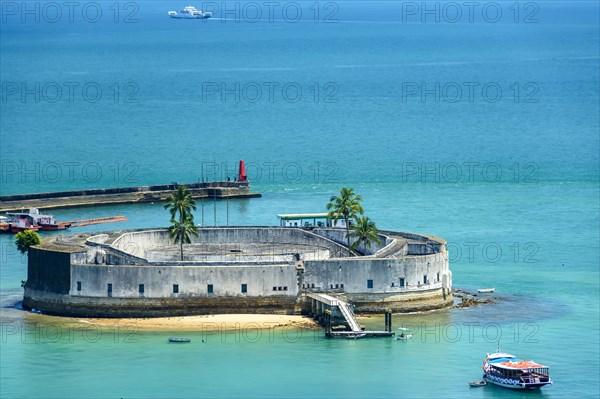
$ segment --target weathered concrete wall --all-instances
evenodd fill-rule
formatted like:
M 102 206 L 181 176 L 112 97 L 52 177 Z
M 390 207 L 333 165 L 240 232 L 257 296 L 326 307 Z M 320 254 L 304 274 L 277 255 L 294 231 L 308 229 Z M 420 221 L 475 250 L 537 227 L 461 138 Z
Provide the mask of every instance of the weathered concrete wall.
M 404 278 L 405 286 L 404 290 L 435 284 L 441 284 L 443 276 L 448 270 L 447 252 L 425 256 L 412 256 L 396 259 L 379 258 L 335 259 L 326 261 L 304 262 L 304 271 L 301 289 L 317 292 L 327 290 L 337 290 L 348 293 L 400 291 L 400 278 Z M 368 287 L 368 280 L 372 280 L 372 288 Z M 424 276 L 427 276 L 428 284 L 424 284 Z
M 250 297 L 235 297 L 231 298 L 217 297 L 149 298 L 145 297 L 135 298 L 95 297 L 73 296 L 33 290 L 25 288 L 23 307 L 27 309 L 39 309 L 48 314 L 77 317 L 114 317 L 118 318 L 127 317 L 134 318 L 178 316 L 210 314 L 241 313 L 259 313 L 294 314 L 296 306 L 296 297 L 290 296 Z
M 407 255 L 425 255 L 442 252 L 442 251 L 446 250 L 446 244 L 445 240 L 432 236 L 426 236 L 412 233 L 404 232 L 380 231 L 380 233 L 387 235 L 397 235 L 412 241 L 408 243 L 408 248 Z
M 346 234 L 346 230 L 344 229 L 331 228 L 327 229 L 322 228 L 312 229 L 313 233 L 320 235 L 345 246 L 347 243 Z M 367 248 L 365 245 L 361 244 L 356 248 L 361 254 L 368 255 L 372 255 L 389 244 L 391 240 L 386 236 L 381 233 L 378 237 L 380 241 L 380 244 L 373 242 L 370 248 Z M 350 245 L 353 245 L 357 238 L 350 237 Z
M 296 254 L 300 254 L 302 259 L 313 260 L 323 260 L 332 258 L 328 249 L 320 249 L 309 250 L 310 247 L 295 245 L 288 245 L 284 247 L 275 247 L 272 253 L 257 254 L 253 252 L 255 244 L 237 244 L 235 250 L 240 252 L 226 252 L 230 246 L 226 244 L 221 245 L 217 244 L 217 249 L 212 253 L 214 247 L 207 244 L 189 244 L 184 246 L 184 258 L 186 262 L 221 262 L 236 263 L 275 262 L 290 263 L 295 261 Z M 149 263 L 154 264 L 164 262 L 180 262 L 180 252 L 170 247 L 163 246 L 145 250 L 145 256 Z
M 73 265 L 71 269 L 71 284 L 69 292 L 71 296 L 100 297 L 108 297 L 107 284 L 112 284 L 112 296 L 124 298 L 141 298 L 229 297 L 298 296 L 296 269 L 290 264 L 273 264 L 255 265 L 251 267 L 246 266 L 218 265 L 208 266 L 135 266 Z M 179 285 L 179 293 L 173 293 L 173 284 Z M 139 293 L 139 284 L 144 284 L 144 294 Z M 213 285 L 213 294 L 208 293 L 208 284 Z M 242 284 L 246 284 L 247 293 L 242 293 Z M 77 291 L 77 282 L 81 282 L 81 290 Z
M 28 274 L 26 287 L 31 289 L 50 292 L 54 292 L 60 294 L 69 294 L 70 285 L 70 258 L 71 254 L 68 252 L 50 251 L 34 247 L 30 247 L 28 254 Z
M 329 250 L 332 257 L 348 257 L 347 250 L 344 246 L 323 238 L 316 234 L 299 229 L 274 227 L 228 227 L 208 228 L 198 228 L 199 238 L 192 237 L 192 243 L 196 244 L 209 243 L 238 243 L 242 244 L 265 243 L 274 243 L 296 245 L 320 247 Z M 112 247 L 135 256 L 145 258 L 146 256 L 145 249 L 162 246 L 172 243 L 165 228 L 145 231 L 125 233 L 113 242 Z
M 394 313 L 398 313 L 422 311 L 437 309 L 453 305 L 453 298 L 451 292 L 442 289 L 438 283 L 430 287 L 426 287 L 416 290 L 406 290 L 403 292 L 397 292 L 375 293 L 371 294 L 365 293 L 345 294 L 340 297 L 354 305 L 356 313 L 381 313 L 389 310 Z

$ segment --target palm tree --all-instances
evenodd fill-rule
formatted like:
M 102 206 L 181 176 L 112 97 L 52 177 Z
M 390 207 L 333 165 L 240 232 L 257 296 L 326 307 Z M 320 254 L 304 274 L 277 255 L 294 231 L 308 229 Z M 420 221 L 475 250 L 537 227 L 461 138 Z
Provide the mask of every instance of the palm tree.
M 177 190 L 168 197 L 164 206 L 165 209 L 169 209 L 171 216 L 171 225 L 169 229 L 169 235 L 171 239 L 174 239 L 175 243 L 180 243 L 180 252 L 182 262 L 183 260 L 183 243 L 191 243 L 190 235 L 198 237 L 192 211 L 196 209 L 195 201 L 189 189 L 185 186 L 178 186 Z
M 192 221 L 193 219 L 192 210 L 196 210 L 195 202 L 189 189 L 185 186 L 180 185 L 175 192 L 170 195 L 166 200 L 167 202 L 164 206 L 165 209 L 169 209 L 172 219 L 176 219 L 175 218 L 178 212 L 179 214 L 179 222 L 183 223 L 188 216 L 192 216 Z
M 350 256 L 351 254 L 350 243 L 349 220 L 356 218 L 359 214 L 362 215 L 364 211 L 361 205 L 363 198 L 359 195 L 355 194 L 352 188 L 341 188 L 339 196 L 331 196 L 330 201 L 327 205 L 327 210 L 329 210 L 327 217 L 337 222 L 341 218 L 345 220 L 347 245 Z
M 372 243 L 381 244 L 379 237 L 379 232 L 375 224 L 371 219 L 365 216 L 355 218 L 355 225 L 353 229 L 349 234 L 357 239 L 350 247 L 352 250 L 356 250 L 362 243 L 367 248 L 371 248 Z
M 168 230 L 170 239 L 174 239 L 175 244 L 180 243 L 180 258 L 182 262 L 184 260 L 183 255 L 183 243 L 187 244 L 191 243 L 191 236 L 198 237 L 198 233 L 192 217 L 188 217 L 181 223 L 175 219 L 171 219 L 171 225 Z
M 41 242 L 41 238 L 39 234 L 35 231 L 31 230 L 25 230 L 15 235 L 15 243 L 19 251 L 24 254 L 28 251 L 31 246 L 35 245 L 39 245 Z

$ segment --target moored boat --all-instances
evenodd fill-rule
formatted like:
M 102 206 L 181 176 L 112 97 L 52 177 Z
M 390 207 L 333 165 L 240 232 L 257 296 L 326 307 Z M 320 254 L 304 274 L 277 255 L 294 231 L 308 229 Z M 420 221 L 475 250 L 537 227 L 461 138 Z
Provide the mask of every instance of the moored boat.
M 533 361 L 519 359 L 510 354 L 498 352 L 492 354 L 488 354 L 483 364 L 483 381 L 491 383 L 500 386 L 513 389 L 538 389 L 545 385 L 552 384 L 548 367 Z
M 28 219 L 22 218 L 20 219 L 12 219 L 9 223 L 9 232 L 15 234 L 28 230 L 38 231 L 41 227 L 32 222 Z
M 0 233 L 7 232 L 11 231 L 10 230 L 10 223 L 8 222 L 8 218 L 4 216 L 0 216 Z
M 346 333 L 345 338 L 350 339 L 358 339 L 366 337 L 368 335 L 365 333 L 355 333 L 353 334 L 347 334 Z
M 27 212 L 10 212 L 6 214 L 8 218 L 8 230 L 12 233 L 18 233 L 27 230 L 31 230 L 38 231 L 36 230 L 51 231 L 67 229 L 71 227 L 71 223 L 67 222 L 57 222 L 55 218 L 51 215 L 41 214 L 37 208 L 32 208 Z
M 468 384 L 472 387 L 480 387 L 485 386 L 488 384 L 484 381 L 473 381 Z
M 175 343 L 190 343 L 191 341 L 191 339 L 189 338 L 182 338 L 170 337 L 172 338 L 168 338 L 168 342 Z
M 409 330 L 406 328 L 401 327 L 397 329 L 403 331 L 400 335 L 396 337 L 396 340 L 401 340 L 406 341 L 413 337 L 413 334 L 409 334 L 404 332 Z

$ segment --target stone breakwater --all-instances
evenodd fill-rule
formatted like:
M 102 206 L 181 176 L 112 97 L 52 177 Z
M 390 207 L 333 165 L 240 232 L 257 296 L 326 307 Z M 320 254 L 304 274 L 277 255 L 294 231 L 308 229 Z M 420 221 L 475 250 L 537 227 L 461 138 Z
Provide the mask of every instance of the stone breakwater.
M 178 188 L 178 184 L 167 184 L 165 185 L 137 186 L 133 187 L 96 189 L 41 193 L 8 195 L 0 196 L 0 212 L 15 211 L 32 208 L 52 209 L 85 206 L 90 206 L 163 201 Z M 251 192 L 249 182 L 234 182 L 215 182 L 180 184 L 189 188 L 194 198 L 216 199 L 235 198 L 254 198 L 262 196 L 258 193 Z
M 199 237 L 184 247 L 184 261 L 180 260 L 179 246 L 172 244 L 165 229 L 115 231 L 67 236 L 55 236 L 30 249 L 23 307 L 38 309 L 47 314 L 83 317 L 149 317 L 245 313 L 301 314 L 306 306 L 305 296 L 309 293 L 326 293 L 349 302 L 357 313 L 406 312 L 435 309 L 453 305 L 452 278 L 445 241 L 435 237 L 383 230 L 380 235 L 381 244 L 366 248 L 358 248 L 359 256 L 349 256 L 342 229 L 309 229 L 259 226 L 255 227 L 232 227 L 198 228 Z

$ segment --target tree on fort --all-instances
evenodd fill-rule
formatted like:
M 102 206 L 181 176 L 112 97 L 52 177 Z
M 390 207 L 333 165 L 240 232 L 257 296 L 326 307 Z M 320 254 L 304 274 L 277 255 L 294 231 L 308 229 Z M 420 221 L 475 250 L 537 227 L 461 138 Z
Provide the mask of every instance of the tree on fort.
M 40 235 L 36 232 L 32 230 L 26 230 L 19 233 L 15 235 L 15 243 L 19 251 L 24 254 L 28 251 L 30 247 L 34 245 L 38 245 L 41 243 L 41 239 Z
M 359 215 L 365 214 L 361 204 L 363 198 L 359 195 L 355 194 L 352 188 L 341 188 L 339 196 L 331 196 L 330 201 L 327 205 L 327 209 L 329 212 L 327 216 L 330 219 L 336 222 L 341 218 L 345 221 L 347 245 L 350 256 L 351 254 L 350 241 L 349 220 L 354 219 Z
M 377 228 L 375 223 L 366 216 L 360 217 L 355 217 L 355 224 L 352 231 L 349 233 L 351 237 L 357 238 L 350 248 L 355 251 L 362 243 L 366 248 L 371 248 L 372 243 L 381 244 L 379 237 L 379 231 Z
M 180 243 L 180 260 L 184 261 L 183 252 L 183 243 L 187 244 L 191 243 L 191 236 L 198 237 L 198 233 L 195 225 L 192 211 L 196 209 L 195 202 L 189 189 L 185 186 L 178 186 L 177 191 L 171 194 L 167 199 L 164 208 L 169 210 L 171 217 L 170 221 L 171 225 L 168 230 L 170 238 L 174 240 L 175 244 Z

